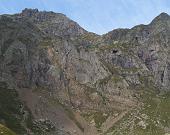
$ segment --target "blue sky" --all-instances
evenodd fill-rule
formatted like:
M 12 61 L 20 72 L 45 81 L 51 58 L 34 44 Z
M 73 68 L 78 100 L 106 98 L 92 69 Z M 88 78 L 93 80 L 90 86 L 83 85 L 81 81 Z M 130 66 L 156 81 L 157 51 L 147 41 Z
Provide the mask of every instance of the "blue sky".
M 100 34 L 102 34 L 117 28 L 130 28 L 134 26 L 142 23 L 143 24 L 147 24 L 156 16 L 163 12 L 170 14 L 170 0 L 0 0 L 0 14 L 10 14 L 14 13 L 21 12 L 21 10 L 27 7 L 28 8 L 37 8 L 40 10 L 44 10 L 58 12 L 66 14 L 67 16 L 77 22 L 84 28 L 89 31 L 94 32 Z

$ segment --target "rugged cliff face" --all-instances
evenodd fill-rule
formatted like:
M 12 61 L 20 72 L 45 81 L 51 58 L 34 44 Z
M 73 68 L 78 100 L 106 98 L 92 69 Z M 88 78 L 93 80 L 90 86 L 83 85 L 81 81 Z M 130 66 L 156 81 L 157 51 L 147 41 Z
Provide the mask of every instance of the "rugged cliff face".
M 20 135 L 26 134 L 49 135 L 63 134 L 78 135 L 119 134 L 156 134 L 168 133 L 170 129 L 170 110 L 168 109 L 169 99 L 168 92 L 170 88 L 169 47 L 170 16 L 163 12 L 148 25 L 140 25 L 130 29 L 118 29 L 101 36 L 88 32 L 82 28 L 75 22 L 71 20 L 61 13 L 48 12 L 35 9 L 24 9 L 21 13 L 13 15 L 0 15 L 0 22 L 0 97 L 0 123 L 5 125 Z M 153 113 L 154 110 L 157 105 L 157 112 Z M 164 96 L 163 92 L 167 92 Z M 129 122 L 134 123 L 129 125 Z

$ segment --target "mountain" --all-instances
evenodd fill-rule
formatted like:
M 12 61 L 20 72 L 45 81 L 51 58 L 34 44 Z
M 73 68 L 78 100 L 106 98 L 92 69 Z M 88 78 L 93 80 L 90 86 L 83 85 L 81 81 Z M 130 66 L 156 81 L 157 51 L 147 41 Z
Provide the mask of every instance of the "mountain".
M 131 29 L 117 29 L 109 32 L 101 36 L 87 31 L 66 16 L 60 13 L 41 11 L 37 9 L 24 9 L 21 13 L 10 15 L 1 15 L 0 18 L 0 112 L 0 123 L 11 129 L 19 135 L 89 135 L 110 134 L 119 135 L 123 134 L 132 135 L 141 135 L 145 134 L 152 135 L 162 135 L 170 132 L 170 71 L 170 45 L 170 17 L 167 13 L 162 13 L 158 16 L 148 25 L 140 25 L 136 26 Z

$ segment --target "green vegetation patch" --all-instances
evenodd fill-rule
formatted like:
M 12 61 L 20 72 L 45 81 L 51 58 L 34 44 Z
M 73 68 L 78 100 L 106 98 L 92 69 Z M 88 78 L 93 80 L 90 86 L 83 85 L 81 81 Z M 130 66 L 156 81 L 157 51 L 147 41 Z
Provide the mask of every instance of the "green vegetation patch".
M 117 83 L 122 81 L 124 79 L 122 77 L 117 75 L 113 75 L 112 78 L 111 78 L 114 83 Z
M 106 121 L 109 116 L 109 114 L 107 113 L 100 112 L 98 111 L 94 111 L 96 112 L 87 113 L 83 113 L 82 116 L 89 122 L 91 123 L 94 119 L 94 121 L 96 128 L 100 129 L 101 125 Z
M 8 89 L 6 83 L 2 82 L 0 82 L 0 123 L 4 124 L 9 128 L 19 134 L 23 134 L 26 133 L 26 127 L 28 127 L 32 125 L 32 120 L 31 115 L 26 113 L 26 109 L 21 102 L 18 97 L 16 90 L 12 89 Z M 25 113 L 27 114 L 25 117 Z
M 118 135 L 123 134 L 130 135 L 134 134 L 135 135 L 165 135 L 166 133 L 170 133 L 165 129 L 170 129 L 170 92 L 162 94 L 162 95 L 156 93 L 156 90 L 150 89 L 149 88 L 144 90 L 143 89 L 143 93 L 141 97 L 141 101 L 143 104 L 142 106 L 137 108 L 133 110 L 121 120 L 114 125 L 113 126 L 113 127 L 108 130 L 106 134 L 108 133 L 114 135 Z
M 0 124 L 0 135 L 17 135 L 15 133 L 6 127 Z
M 47 37 L 45 38 L 41 41 L 40 41 L 39 45 L 41 49 L 45 49 L 48 48 L 48 47 L 53 45 L 53 43 L 52 39 L 51 39 Z

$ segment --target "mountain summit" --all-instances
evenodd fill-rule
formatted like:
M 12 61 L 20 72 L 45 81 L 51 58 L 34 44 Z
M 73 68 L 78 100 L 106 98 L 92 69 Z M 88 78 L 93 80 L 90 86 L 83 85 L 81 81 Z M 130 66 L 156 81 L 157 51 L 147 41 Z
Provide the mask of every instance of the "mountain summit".
M 154 20 L 166 20 L 170 19 L 170 16 L 166 13 L 162 12 L 161 14 L 157 16 Z
M 63 37 L 61 36 L 69 37 L 81 35 L 82 34 L 87 32 L 75 22 L 71 20 L 63 14 L 59 13 L 55 13 L 51 11 L 50 12 L 44 11 L 38 11 L 38 9 L 27 9 L 27 8 L 23 10 L 22 13 L 16 15 L 17 18 L 22 20 L 23 19 L 29 20 L 30 21 L 35 24 L 39 26 L 40 29 L 51 36 L 58 36 Z

